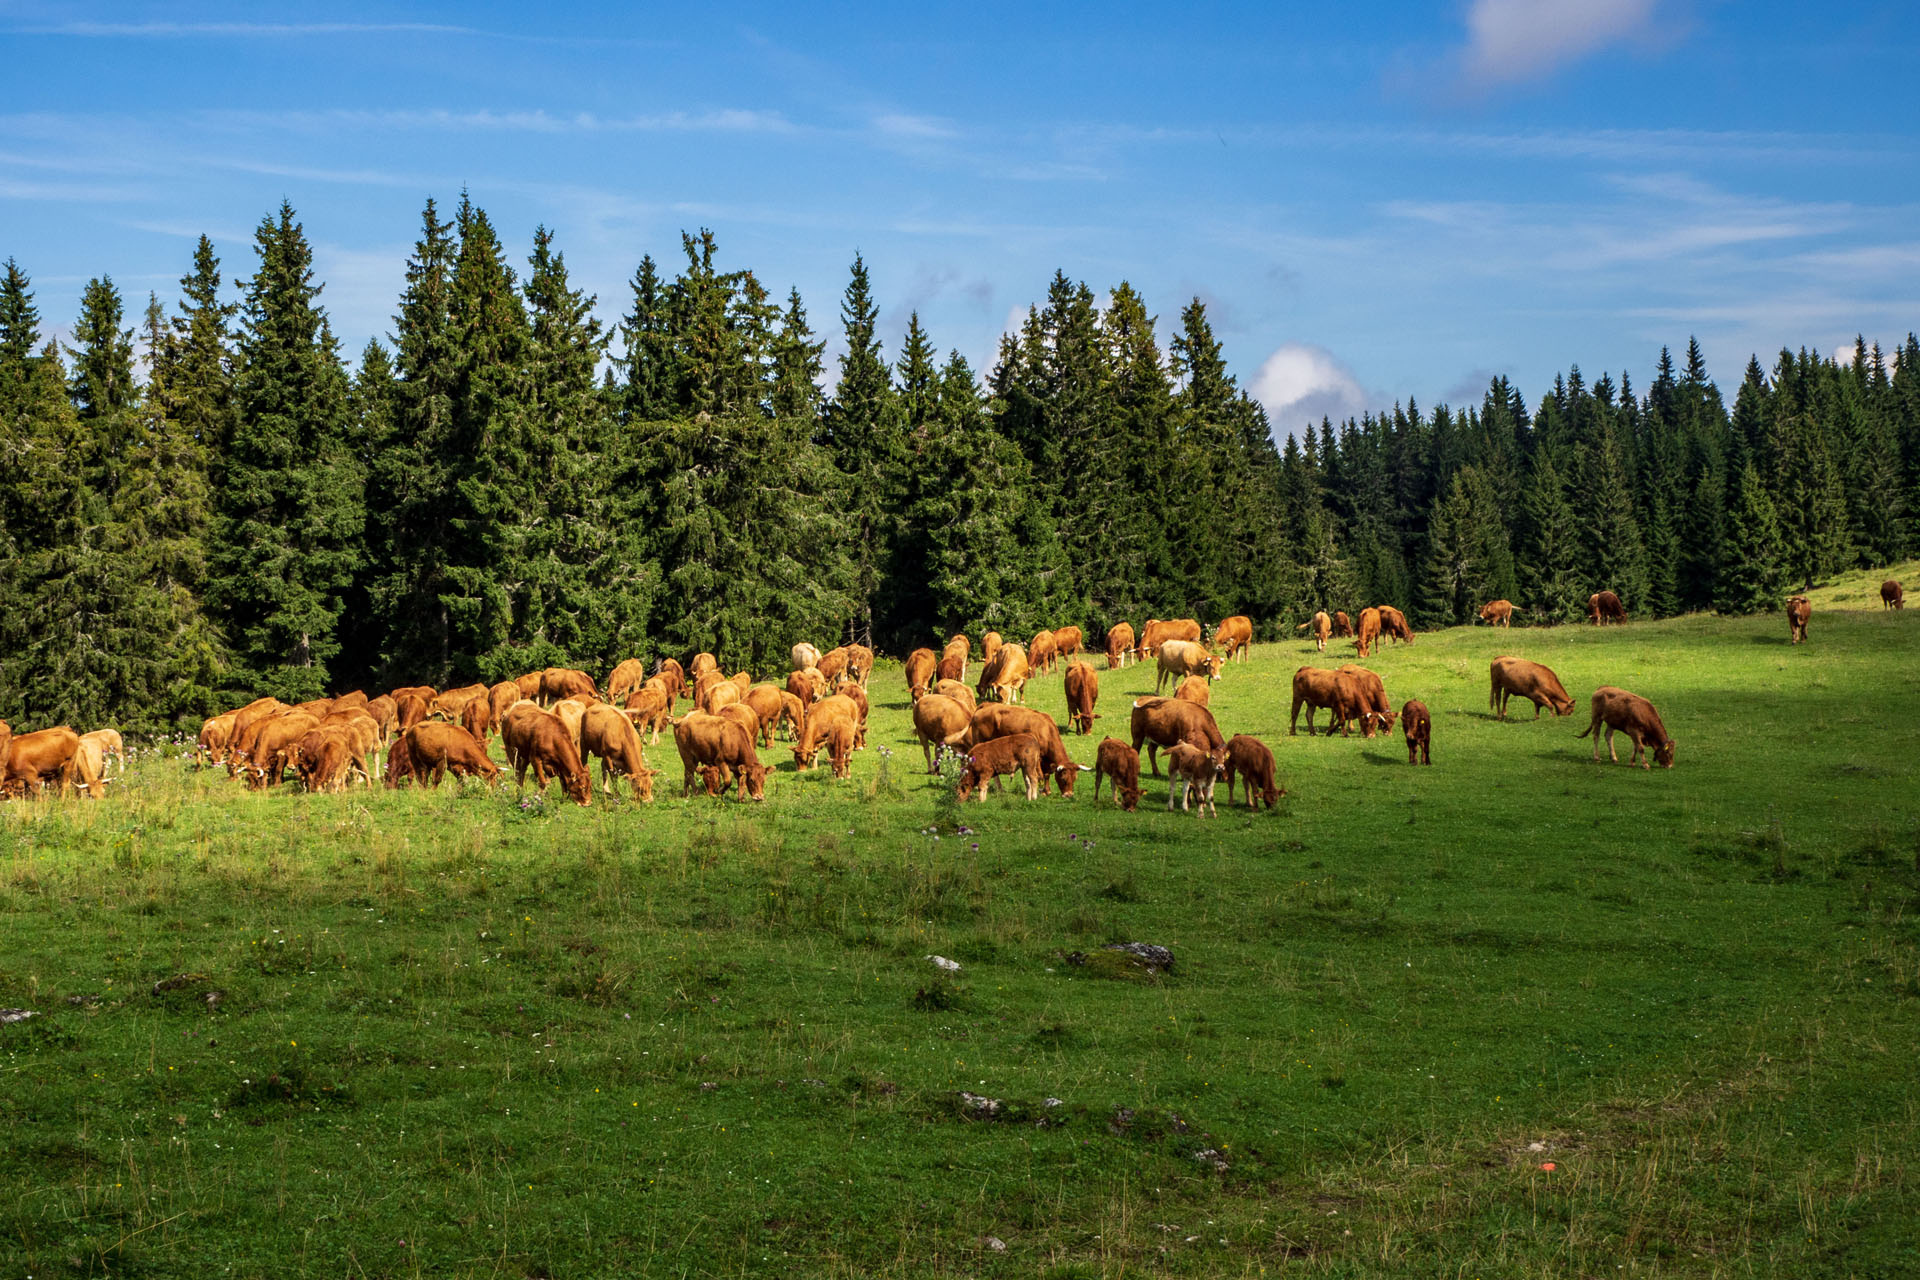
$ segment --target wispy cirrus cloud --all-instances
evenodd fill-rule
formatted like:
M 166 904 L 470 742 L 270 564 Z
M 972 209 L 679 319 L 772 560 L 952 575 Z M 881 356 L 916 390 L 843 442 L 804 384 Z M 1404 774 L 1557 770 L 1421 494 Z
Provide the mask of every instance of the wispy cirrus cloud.
M 1472 0 L 1466 15 L 1468 41 L 1459 56 L 1462 75 L 1469 85 L 1484 86 L 1517 83 L 1543 78 L 1563 66 L 1623 42 L 1648 39 L 1659 34 L 1660 0 Z

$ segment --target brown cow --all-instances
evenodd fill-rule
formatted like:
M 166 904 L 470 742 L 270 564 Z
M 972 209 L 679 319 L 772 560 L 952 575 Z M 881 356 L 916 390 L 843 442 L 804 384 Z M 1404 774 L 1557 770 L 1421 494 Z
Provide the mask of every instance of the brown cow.
M 978 700 L 984 702 L 991 698 L 1006 702 L 1018 702 L 1031 671 L 1027 655 L 1023 647 L 1017 643 L 1007 643 L 1002 645 L 993 658 L 984 666 L 976 692 Z
M 911 701 L 917 701 L 925 694 L 937 675 L 940 660 L 931 649 L 923 647 L 912 651 L 906 660 L 904 674 Z
M 954 652 L 948 652 L 938 659 L 935 672 L 935 679 L 941 681 L 950 680 L 961 681 L 965 678 L 967 663 L 965 656 Z
M 1276 786 L 1276 765 L 1271 751 L 1259 738 L 1239 733 L 1227 742 L 1224 775 L 1229 791 L 1229 803 L 1232 804 L 1236 777 L 1245 777 L 1249 808 L 1258 808 L 1262 802 L 1270 809 L 1275 807 L 1279 798 L 1285 795 L 1285 790 Z
M 859 644 L 846 645 L 847 653 L 846 678 L 853 680 L 864 688 L 874 663 L 874 653 L 869 647 Z
M 1052 671 L 1058 660 L 1058 651 L 1054 633 L 1050 630 L 1043 629 L 1035 634 L 1028 650 L 1028 659 L 1032 671 L 1037 674 L 1044 674 Z
M 432 686 L 421 685 L 398 687 L 390 691 L 389 695 L 397 702 L 405 695 L 410 694 L 429 704 L 438 696 L 438 691 Z
M 1094 794 L 1097 802 L 1102 776 L 1111 779 L 1115 800 L 1125 810 L 1134 811 L 1142 794 L 1139 784 L 1139 757 L 1137 751 L 1118 739 L 1107 737 L 1098 746 L 1095 767 Z
M 1237 652 L 1243 662 L 1250 656 L 1250 646 L 1253 633 L 1251 619 L 1243 615 L 1235 615 L 1220 621 L 1211 641 L 1211 647 L 1225 649 L 1225 659 L 1232 660 Z
M 1293 699 L 1289 735 L 1297 734 L 1300 708 L 1306 706 L 1308 735 L 1313 736 L 1313 717 L 1316 709 L 1325 708 L 1330 712 L 1325 734 L 1330 735 L 1337 727 L 1343 736 L 1350 736 L 1350 722 L 1363 718 L 1365 709 L 1358 684 L 1342 672 L 1307 666 L 1296 669 L 1292 684 Z
M 1414 635 L 1404 614 L 1395 607 L 1388 605 L 1378 606 L 1382 635 L 1393 638 L 1396 642 L 1403 641 L 1411 645 L 1414 641 Z
M 781 709 L 777 725 L 787 727 L 789 740 L 797 742 L 804 731 L 807 713 L 806 708 L 794 694 L 781 691 Z
M 654 678 L 667 681 L 670 707 L 684 693 L 687 687 L 687 673 L 677 660 L 670 658 L 662 658 L 657 665 Z
M 759 739 L 762 746 L 772 747 L 773 733 L 783 714 L 785 694 L 783 690 L 771 683 L 762 683 L 751 686 L 743 696 L 740 703 L 752 709 L 760 721 Z
M 1055 629 L 1054 634 L 1056 649 L 1061 658 L 1070 658 L 1080 653 L 1084 643 L 1084 633 L 1079 626 L 1069 626 Z
M 1505 628 L 1509 627 L 1513 609 L 1511 602 L 1501 598 L 1485 604 L 1479 612 L 1480 620 L 1490 625 Z
M 663 685 L 650 680 L 647 685 L 629 695 L 625 709 L 635 728 L 651 732 L 651 743 L 657 744 L 662 727 L 671 723 L 670 699 Z
M 968 637 L 963 633 L 956 633 L 949 638 L 943 648 L 943 652 L 959 652 L 963 657 L 971 655 L 971 643 Z
M 940 750 L 962 746 L 967 739 L 971 723 L 972 710 L 950 697 L 930 692 L 913 705 L 912 712 L 915 735 L 921 746 L 929 775 L 939 772 L 936 756 Z
M 1196 675 L 1183 678 L 1171 696 L 1177 699 L 1192 702 L 1204 707 L 1210 706 L 1210 681 L 1204 677 Z
M 1192 619 L 1178 619 L 1169 621 L 1151 620 L 1147 623 L 1137 651 L 1142 659 L 1155 656 L 1163 642 L 1170 640 L 1181 640 L 1199 643 L 1203 632 L 1198 622 Z
M 1904 608 L 1904 596 L 1902 584 L 1896 580 L 1886 580 L 1881 584 L 1880 595 L 1883 602 L 1883 609 L 1889 609 L 1900 610 Z
M 747 732 L 738 724 L 723 717 L 694 712 L 683 718 L 675 727 L 675 742 L 685 768 L 685 794 L 692 794 L 695 776 L 703 768 L 716 770 L 720 779 L 737 783 L 737 799 L 763 801 L 767 769 L 759 761 Z
M 1618 763 L 1612 737 L 1617 729 L 1633 740 L 1634 748 L 1629 764 L 1640 762 L 1643 769 L 1650 769 L 1652 762 L 1658 762 L 1665 768 L 1673 767 L 1676 741 L 1668 736 L 1656 710 L 1647 699 L 1612 686 L 1602 686 L 1592 694 L 1592 718 L 1588 729 L 1578 736 L 1594 735 L 1593 762 L 1598 763 L 1600 743 L 1599 730 L 1604 723 L 1610 760 Z
M 1360 698 L 1364 737 L 1373 738 L 1376 723 L 1381 731 L 1390 735 L 1397 715 L 1388 702 L 1382 679 L 1371 670 L 1354 664 L 1343 664 L 1338 671 L 1352 678 Z
M 461 714 L 461 725 L 484 749 L 490 740 L 493 727 L 492 701 L 490 693 L 473 699 L 467 703 Z
M 458 723 L 466 706 L 475 699 L 488 697 L 488 686 L 477 683 L 447 690 L 429 699 L 429 716 Z
M 516 785 L 523 793 L 526 774 L 530 767 L 533 771 L 537 789 L 544 793 L 550 773 L 558 777 L 567 796 L 582 806 L 591 805 L 590 777 L 580 758 L 576 736 L 557 715 L 527 701 L 512 708 L 502 724 L 502 737 L 509 761 L 516 770 Z
M 414 780 L 410 749 L 405 738 L 396 739 L 387 754 L 386 767 L 386 786 L 390 789 L 396 789 Z
M 857 729 L 860 721 L 858 704 L 850 697 L 837 694 L 823 699 L 807 708 L 806 719 L 799 742 L 792 749 L 797 769 L 804 770 L 814 767 L 818 752 L 827 744 L 832 726 L 843 720 Z
M 1309 622 L 1298 624 L 1296 630 L 1309 630 L 1315 642 L 1317 651 L 1324 652 L 1326 643 L 1332 632 L 1332 620 L 1323 609 L 1317 612 Z
M 1044 768 L 1058 784 L 1064 797 L 1071 797 L 1078 772 L 1088 771 L 1088 766 L 1077 765 L 1068 754 L 1057 724 L 1050 715 L 1029 708 L 999 704 L 990 704 L 979 709 L 973 716 L 969 733 L 971 742 L 977 744 L 1019 733 L 1029 734 L 1040 744 Z
M 1064 679 L 1064 689 L 1070 721 L 1076 732 L 1084 735 L 1091 732 L 1092 722 L 1099 717 L 1094 710 L 1099 695 L 1099 683 L 1094 669 L 1087 662 L 1075 660 L 1067 666 Z
M 983 635 L 980 659 L 981 663 L 990 663 L 1004 642 L 1001 636 L 997 631 L 988 631 Z
M 249 754 L 249 785 L 271 787 L 280 785 L 289 764 L 290 751 L 306 733 L 318 725 L 319 718 L 309 713 L 293 710 L 264 722 Z
M 1188 810 L 1193 793 L 1199 794 L 1199 816 L 1217 816 L 1213 798 L 1215 783 L 1225 770 L 1226 754 L 1224 746 L 1212 751 L 1203 750 L 1182 740 L 1171 747 L 1169 753 L 1169 810 L 1173 810 L 1175 794 L 1180 796 L 1182 811 Z
M 427 718 L 428 708 L 424 699 L 409 691 L 396 696 L 396 706 L 395 727 L 403 734 Z
M 1354 628 L 1348 614 L 1344 611 L 1335 611 L 1333 618 L 1333 636 L 1340 638 L 1348 638 L 1354 636 Z
M 1499 719 L 1505 719 L 1509 697 L 1516 695 L 1534 702 L 1538 721 L 1542 707 L 1550 706 L 1557 717 L 1571 714 L 1575 705 L 1554 672 L 1544 665 L 1513 656 L 1501 656 L 1494 659 L 1490 665 L 1490 707 Z
M 197 768 L 223 762 L 226 757 L 232 731 L 234 713 L 228 711 L 205 720 L 196 741 L 195 761 Z M 0 746 L 0 769 L 4 769 L 5 755 L 4 746 Z
M 646 680 L 644 663 L 637 659 L 630 658 L 618 663 L 609 675 L 607 683 L 607 703 L 618 707 L 628 695 Z
M 558 667 L 549 669 L 543 674 L 541 685 L 541 700 L 550 706 L 557 702 L 572 698 L 584 701 L 579 695 L 588 694 L 598 695 L 598 686 L 596 681 L 584 671 Z
M 864 749 L 866 745 L 867 724 L 869 712 L 869 702 L 864 687 L 849 680 L 843 680 L 835 689 L 836 694 L 847 697 L 856 704 L 858 711 L 856 726 L 857 731 L 855 744 L 857 748 Z
M 966 756 L 966 765 L 959 782 L 957 796 L 963 803 L 972 792 L 977 801 L 984 801 L 988 783 L 998 786 L 997 777 L 1018 771 L 1024 775 L 1028 801 L 1038 799 L 1044 771 L 1042 747 L 1031 734 L 1018 733 L 984 742 L 971 748 Z
M 847 646 L 839 646 L 822 655 L 820 660 L 815 666 L 825 680 L 830 689 L 847 671 L 850 655 Z
M 1362 610 L 1355 646 L 1361 658 L 1369 657 L 1371 648 L 1379 641 L 1383 617 L 1377 608 L 1370 607 Z
M 958 681 L 942 680 L 937 683 L 932 692 L 951 698 L 965 707 L 970 718 L 978 706 L 978 700 L 973 689 Z
M 414 776 L 423 783 L 437 788 L 449 770 L 459 777 L 477 776 L 489 784 L 498 779 L 500 771 L 481 745 L 470 735 L 447 724 L 427 721 L 409 731 L 405 738 Z
M 1180 678 L 1192 675 L 1203 675 L 1212 680 L 1218 680 L 1222 669 L 1222 660 L 1196 641 L 1169 639 L 1159 644 L 1157 658 L 1156 694 L 1160 693 L 1170 677 L 1177 683 Z
M 398 712 L 396 703 L 391 696 L 382 695 L 369 701 L 365 710 L 375 721 L 383 742 L 395 726 Z
M 787 691 L 795 696 L 806 706 L 826 695 L 828 686 L 816 666 L 789 673 L 786 686 Z
M 104 769 L 107 762 L 118 760 L 117 772 L 121 777 L 125 775 L 126 764 L 123 740 L 121 734 L 116 730 L 109 728 L 97 730 L 81 735 L 81 744 L 96 743 Z
M 1588 604 L 1588 617 L 1597 626 L 1607 623 L 1624 624 L 1626 617 L 1626 612 L 1618 596 L 1613 591 L 1601 591 L 1591 595 Z
M 64 795 L 71 789 L 76 757 L 80 744 L 79 735 L 69 727 L 58 726 L 12 737 L 4 779 L 5 795 L 31 799 L 49 785 L 59 794 Z
M 1131 726 L 1132 746 L 1136 752 L 1146 743 L 1150 770 L 1153 776 L 1160 776 L 1157 759 L 1158 750 L 1185 741 L 1211 752 L 1222 749 L 1225 742 L 1211 713 L 1207 708 L 1176 699 L 1143 696 L 1132 704 Z
M 709 671 L 718 671 L 718 665 L 717 660 L 711 652 L 703 651 L 695 654 L 688 664 L 685 670 L 685 675 L 688 680 L 697 680 L 699 676 Z
M 566 731 L 578 750 L 580 743 L 580 727 L 589 704 L 581 700 L 568 698 L 557 701 L 549 711 L 560 719 Z
M 1123 621 L 1114 624 L 1107 632 L 1106 643 L 1109 670 L 1125 666 L 1132 654 L 1136 641 L 1135 632 L 1130 624 Z
M 1416 699 L 1407 701 L 1401 711 L 1401 722 L 1409 754 L 1409 764 L 1415 764 L 1418 755 L 1418 763 L 1431 766 L 1430 751 L 1431 717 L 1424 703 Z
M 1810 602 L 1805 596 L 1796 595 L 1789 599 L 1786 611 L 1790 629 L 1790 644 L 1797 645 L 1805 641 L 1807 637 L 1807 630 L 1812 610 Z
M 603 790 L 612 795 L 614 777 L 618 775 L 628 777 L 635 799 L 649 803 L 653 800 L 653 779 L 657 771 L 646 765 L 638 732 L 625 714 L 604 703 L 589 708 L 582 722 L 583 764 L 589 765 L 594 757 L 600 758 Z
M 74 786 L 92 800 L 103 800 L 108 783 L 106 776 L 106 760 L 102 741 L 89 735 L 82 735 L 77 746 L 72 763 L 72 774 L 75 779 Z
M 730 680 L 710 680 L 704 676 L 702 681 L 709 681 L 702 692 L 695 695 L 696 706 L 711 714 L 718 714 L 726 708 L 740 702 L 743 692 L 739 686 Z
M 840 780 L 849 779 L 851 770 L 851 754 L 856 745 L 856 733 L 853 727 L 844 721 L 837 721 L 829 730 L 827 740 L 831 777 Z

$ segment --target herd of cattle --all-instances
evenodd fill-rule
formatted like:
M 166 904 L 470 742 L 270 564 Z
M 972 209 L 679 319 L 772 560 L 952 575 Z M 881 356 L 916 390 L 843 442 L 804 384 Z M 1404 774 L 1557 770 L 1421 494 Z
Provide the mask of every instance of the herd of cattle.
M 651 675 L 632 658 L 613 668 L 604 687 L 583 670 L 550 668 L 506 681 L 441 690 L 415 685 L 370 698 L 363 691 L 290 705 L 268 696 L 206 720 L 197 738 L 194 759 L 258 790 L 275 787 L 291 774 L 308 791 L 342 791 L 352 782 L 438 786 L 448 773 L 494 782 L 503 772 L 488 753 L 495 732 L 521 789 L 530 771 L 542 792 L 553 779 L 577 805 L 592 803 L 591 761 L 598 759 L 604 792 L 624 779 L 638 800 L 651 802 L 656 774 L 643 753 L 669 728 L 684 771 L 684 791 L 762 800 L 768 771 L 757 753 L 785 733 L 798 771 L 814 768 L 823 750 L 834 778 L 849 777 L 852 752 L 865 746 L 873 651 L 855 643 L 828 650 L 795 644 L 785 684 L 723 673 L 712 653 L 660 661 Z M 1031 800 L 1055 787 L 1070 797 L 1078 774 L 1093 771 L 1095 799 L 1108 781 L 1119 804 L 1131 811 L 1142 797 L 1139 751 L 1145 747 L 1152 777 L 1167 754 L 1169 804 L 1212 813 L 1215 781 L 1244 782 L 1250 808 L 1280 799 L 1273 753 L 1253 735 L 1223 736 L 1210 708 L 1210 688 L 1230 661 L 1249 656 L 1254 626 L 1245 615 L 1222 620 L 1206 643 L 1194 619 L 1115 625 L 1104 639 L 1108 671 L 1152 659 L 1157 665 L 1155 693 L 1130 702 L 1130 742 L 1104 737 L 1091 766 L 1074 762 L 1053 716 L 1022 705 L 1030 678 L 1061 669 L 1070 730 L 1086 736 L 1098 717 L 1099 679 L 1078 626 L 1038 632 L 1026 646 L 990 631 L 981 639 L 977 682 L 966 683 L 974 649 L 967 635 L 954 635 L 940 652 L 916 648 L 904 662 L 914 730 L 930 775 L 949 753 L 958 763 L 958 796 L 983 798 L 1002 776 L 1019 775 Z M 1380 675 L 1354 663 L 1331 669 L 1303 665 L 1293 674 L 1290 736 L 1305 708 L 1309 737 L 1318 711 L 1328 712 L 1324 733 L 1404 733 L 1410 763 L 1430 764 L 1431 714 L 1417 698 L 1393 710 Z M 98 800 L 114 765 L 126 770 L 122 736 L 112 728 L 81 734 L 63 725 L 17 736 L 0 720 L 0 783 L 7 798 L 76 791 Z M 1605 685 L 1593 692 L 1589 727 L 1598 761 L 1602 730 L 1612 760 L 1616 731 L 1632 741 L 1631 764 L 1673 766 L 1675 745 L 1650 701 Z M 1523 658 L 1502 655 L 1490 663 L 1490 706 L 1501 720 L 1514 696 L 1565 717 L 1576 707 L 1553 670 Z M 1385 641 L 1413 643 L 1415 634 L 1398 608 L 1379 606 L 1361 610 L 1357 626 L 1345 612 L 1319 613 L 1296 629 L 1309 632 L 1321 652 L 1331 637 L 1350 637 L 1362 659 Z M 1588 616 L 1595 625 L 1626 620 L 1618 596 L 1603 590 L 1589 599 Z M 1812 605 L 1796 594 L 1787 608 L 1791 643 L 1805 641 Z M 1509 627 L 1513 606 L 1497 599 L 1479 611 L 1488 625 Z M 1890 580 L 1880 588 L 1884 608 L 1904 608 L 1902 585 Z

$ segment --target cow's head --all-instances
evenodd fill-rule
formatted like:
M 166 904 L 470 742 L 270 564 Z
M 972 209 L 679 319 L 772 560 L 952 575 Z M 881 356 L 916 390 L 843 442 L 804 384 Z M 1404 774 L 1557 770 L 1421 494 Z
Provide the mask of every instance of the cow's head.
M 591 802 L 591 793 L 590 776 L 585 768 L 579 768 L 564 771 L 562 777 L 563 790 L 570 799 L 582 806 L 589 806 Z
M 1575 703 L 1571 698 L 1564 695 L 1548 694 L 1549 703 L 1555 715 L 1561 717 L 1571 714 L 1575 708 Z
M 1130 812 L 1135 810 L 1142 795 L 1142 790 L 1137 786 L 1126 786 L 1117 788 L 1122 809 Z
M 1675 740 L 1669 739 L 1654 749 L 1654 760 L 1664 768 L 1673 768 L 1675 758 Z
M 699 768 L 704 790 L 708 796 L 717 797 L 723 794 L 730 783 L 720 767 L 711 765 L 706 765 Z
M 765 797 L 765 785 L 768 772 L 767 768 L 757 762 L 746 764 L 740 771 L 740 779 L 744 784 L 744 797 L 754 801 L 763 801 Z
M 1218 656 L 1209 656 L 1207 660 L 1207 672 L 1210 680 L 1219 680 L 1223 666 L 1223 659 Z

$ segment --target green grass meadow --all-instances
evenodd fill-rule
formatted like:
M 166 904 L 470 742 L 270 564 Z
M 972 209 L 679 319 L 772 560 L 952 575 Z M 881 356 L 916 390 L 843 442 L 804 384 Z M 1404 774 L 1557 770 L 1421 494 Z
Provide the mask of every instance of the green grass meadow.
M 1213 687 L 1218 722 L 1271 745 L 1287 795 L 1276 812 L 1169 813 L 1159 780 L 1132 815 L 1082 793 L 1030 804 L 1014 789 L 961 809 L 922 771 L 897 662 L 875 671 L 870 738 L 849 782 L 794 772 L 783 742 L 764 806 L 681 796 L 670 742 L 651 749 L 661 800 L 516 806 L 512 789 L 253 795 L 164 751 L 142 757 L 108 801 L 13 804 L 0 811 L 0 1005 L 38 1011 L 0 1029 L 0 1280 L 18 1276 L 1363 1276 L 1896 1276 L 1920 1274 L 1920 612 L 1881 613 L 1875 573 L 1819 590 L 1809 644 L 1790 648 L 1784 616 L 1425 635 L 1370 659 L 1395 705 L 1419 697 L 1433 710 L 1433 767 L 1409 767 L 1403 740 L 1286 735 L 1292 670 L 1352 660 L 1351 645 L 1264 644 Z M 1605 682 L 1649 696 L 1679 744 L 1673 771 L 1591 764 L 1585 699 Z M 1580 706 L 1571 718 L 1490 718 L 1486 665 L 1505 652 L 1553 665 Z M 1153 682 L 1150 666 L 1107 673 L 1094 737 L 1067 739 L 1083 762 Z M 1173 948 L 1172 974 L 1142 974 L 1100 948 L 1130 939 Z M 1065 716 L 1058 673 L 1030 684 L 1031 704 Z

